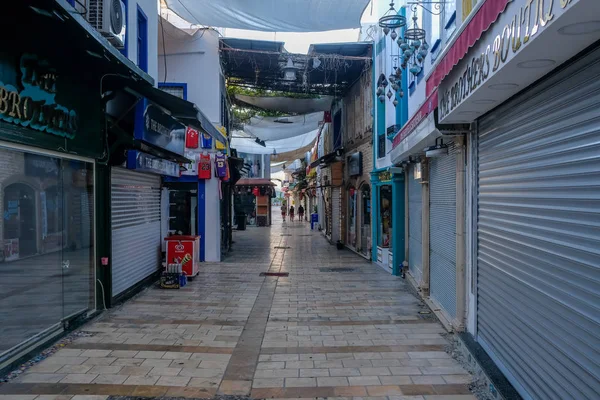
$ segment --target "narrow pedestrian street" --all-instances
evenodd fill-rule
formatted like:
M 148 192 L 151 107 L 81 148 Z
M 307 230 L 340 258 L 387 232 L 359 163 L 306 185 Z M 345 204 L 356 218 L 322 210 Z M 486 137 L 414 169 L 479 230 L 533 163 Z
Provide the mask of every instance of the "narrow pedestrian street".
M 329 245 L 318 230 L 311 231 L 308 223 L 288 222 L 275 218 L 272 228 L 251 228 L 233 233 L 237 249 L 223 264 L 202 263 L 200 275 L 181 290 L 163 290 L 154 286 L 81 328 L 73 341 L 0 388 L 0 399 L 108 399 L 112 395 L 130 396 L 207 398 L 217 394 L 249 395 L 253 398 L 312 398 L 316 397 L 451 400 L 474 399 L 467 386 L 472 377 L 444 351 L 448 344 L 441 325 L 409 290 L 407 282 L 384 271 L 351 252 Z M 283 274 L 279 276 L 261 276 L 263 272 Z

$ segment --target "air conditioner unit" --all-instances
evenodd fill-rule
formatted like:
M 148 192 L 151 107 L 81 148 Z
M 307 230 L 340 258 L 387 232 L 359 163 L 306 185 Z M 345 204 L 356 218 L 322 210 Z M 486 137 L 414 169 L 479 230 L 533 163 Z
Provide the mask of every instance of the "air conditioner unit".
M 87 21 L 98 31 L 112 43 L 115 47 L 120 49 L 124 47 L 125 42 L 126 22 L 126 5 L 120 0 L 88 0 L 87 13 Z

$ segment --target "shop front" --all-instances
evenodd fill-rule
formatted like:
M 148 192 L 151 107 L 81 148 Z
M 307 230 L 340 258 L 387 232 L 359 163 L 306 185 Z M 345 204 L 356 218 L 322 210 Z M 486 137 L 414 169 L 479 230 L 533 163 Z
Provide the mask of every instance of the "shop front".
M 65 332 L 73 321 L 85 319 L 96 309 L 95 215 L 95 161 L 101 158 L 104 145 L 101 133 L 102 106 L 97 88 L 98 81 L 78 75 L 58 57 L 33 43 L 25 42 L 12 32 L 11 44 L 5 44 L 0 59 L 0 204 L 2 211 L 0 222 L 0 352 L 0 369 L 6 367 L 37 346 Z M 1 37 L 8 37 L 5 31 Z
M 595 205 L 600 195 L 597 179 L 600 174 L 598 108 L 600 104 L 600 25 L 591 15 L 597 15 L 597 1 L 570 1 L 539 2 L 540 9 L 531 11 L 531 1 L 513 1 L 456 67 L 442 81 L 440 87 L 440 117 L 443 123 L 474 123 L 478 130 L 470 137 L 467 188 L 468 208 L 467 273 L 468 329 L 523 398 L 544 398 L 579 399 L 600 397 L 600 373 L 597 366 L 600 325 L 595 310 L 600 301 L 598 290 L 600 227 L 600 208 Z M 464 74 L 474 65 L 484 65 L 470 85 L 465 85 Z M 520 15 L 531 29 L 514 31 L 512 23 Z M 495 43 L 504 44 L 495 52 L 486 53 Z M 549 53 L 547 48 L 560 49 Z
M 250 225 L 248 226 L 266 227 L 271 225 L 271 200 L 275 195 L 275 184 L 268 179 L 258 178 L 242 178 L 236 183 L 234 191 L 234 214 L 236 219 L 236 223 L 239 229 L 243 226 Z
M 404 258 L 401 252 L 404 247 L 404 226 L 402 222 L 404 218 L 404 175 L 401 168 L 389 168 L 383 171 L 371 173 L 373 216 L 372 244 L 374 242 L 372 260 L 387 271 L 395 275 L 400 274 L 400 267 Z M 394 255 L 400 255 L 395 260 Z

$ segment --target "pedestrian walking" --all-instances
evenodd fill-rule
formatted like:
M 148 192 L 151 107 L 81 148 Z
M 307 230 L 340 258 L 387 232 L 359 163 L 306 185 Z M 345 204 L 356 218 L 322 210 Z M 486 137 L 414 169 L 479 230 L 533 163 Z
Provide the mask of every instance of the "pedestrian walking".
M 293 222 L 294 220 L 294 212 L 295 214 L 294 206 L 292 205 L 289 210 L 290 220 L 291 221 Z
M 302 205 L 300 205 L 298 209 L 298 212 L 299 220 L 302 221 L 304 220 L 304 209 Z
M 281 207 L 281 212 L 282 218 L 285 223 L 286 220 L 286 207 L 287 206 L 283 205 Z

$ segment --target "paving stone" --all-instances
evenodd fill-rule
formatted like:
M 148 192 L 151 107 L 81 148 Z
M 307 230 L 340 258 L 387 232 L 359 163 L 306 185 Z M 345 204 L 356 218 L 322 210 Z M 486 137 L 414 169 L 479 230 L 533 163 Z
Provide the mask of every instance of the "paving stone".
M 285 387 L 317 387 L 317 382 L 316 378 L 285 378 Z
M 348 379 L 350 378 L 342 377 L 321 377 L 317 378 L 317 383 L 319 387 L 330 387 L 345 386 L 349 386 Z
M 191 379 L 190 377 L 172 376 L 161 376 L 157 382 L 156 381 L 156 385 L 167 386 L 185 386 L 189 383 Z
M 381 385 L 381 382 L 377 376 L 362 376 L 358 377 L 350 377 L 348 378 L 350 385 L 355 386 Z
M 100 374 L 102 375 L 99 375 L 94 379 L 92 383 L 99 384 L 113 384 L 117 385 L 122 384 L 126 381 L 129 376 L 127 375 L 110 374 L 104 375 Z

